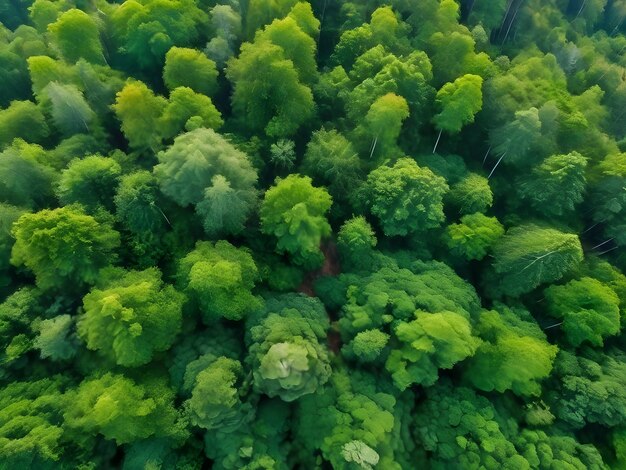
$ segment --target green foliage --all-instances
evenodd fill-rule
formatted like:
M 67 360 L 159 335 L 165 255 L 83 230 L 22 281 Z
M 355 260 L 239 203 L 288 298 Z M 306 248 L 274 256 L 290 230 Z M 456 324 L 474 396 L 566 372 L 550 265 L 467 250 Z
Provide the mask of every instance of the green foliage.
M 212 130 L 199 128 L 184 134 L 176 138 L 173 145 L 158 155 L 160 163 L 154 167 L 154 173 L 164 194 L 183 207 L 195 205 L 198 212 L 202 215 L 207 233 L 213 237 L 225 234 L 240 232 L 256 200 L 256 191 L 254 187 L 257 179 L 256 171 L 245 154 L 236 149 L 231 143 Z
M 626 0 L 440 0 L 343 1 L 312 0 L 0 0 L 0 469 L 247 470 L 327 469 L 596 470 L 626 467 L 626 342 L 620 330 L 626 315 L 626 59 Z
M 211 324 L 221 317 L 231 320 L 240 320 L 261 306 L 259 299 L 251 292 L 259 277 L 256 265 L 248 250 L 244 248 L 240 249 L 223 240 L 214 243 L 208 242 L 198 242 L 194 250 L 180 260 L 177 275 L 179 284 L 189 295 L 194 300 L 201 312 L 205 323 Z
M 84 98 L 81 92 L 74 85 L 62 85 L 55 82 L 51 82 L 41 91 L 50 101 L 52 119 L 56 128 L 65 136 L 69 136 L 79 133 L 91 133 L 96 116 Z
M 39 335 L 34 341 L 33 346 L 41 351 L 40 354 L 42 358 L 49 358 L 56 361 L 63 360 L 67 360 L 75 356 L 77 349 L 77 345 L 72 333 L 72 328 L 75 322 L 70 315 L 65 314 L 46 320 L 42 320 L 39 327 L 40 331 Z
M 317 300 L 294 294 L 287 294 L 281 297 L 267 300 L 264 311 L 250 319 L 246 340 L 250 350 L 246 361 L 253 371 L 255 389 L 271 397 L 278 396 L 285 401 L 293 401 L 304 395 L 313 393 L 327 381 L 331 374 L 328 354 L 322 342 L 326 340 L 326 331 L 329 327 L 327 315 L 322 304 Z
M 116 161 L 110 158 L 95 156 L 91 156 L 83 159 L 76 159 L 71 162 L 67 169 L 62 172 L 57 190 L 57 194 L 62 204 L 67 205 L 77 203 L 81 204 L 84 208 L 92 212 L 101 207 L 111 211 L 113 207 L 113 199 L 121 174 L 121 167 Z
M 562 330 L 568 343 L 575 347 L 587 342 L 595 346 L 602 346 L 604 338 L 618 334 L 620 330 L 620 299 L 612 288 L 593 278 L 584 277 L 579 280 L 573 280 L 564 285 L 553 285 L 544 290 L 548 313 L 552 316 L 562 320 Z
M 156 179 L 149 171 L 138 171 L 138 172 L 126 175 L 121 178 L 114 200 L 117 218 L 126 229 L 137 235 L 156 236 L 164 231 L 167 220 L 160 208 L 162 197 L 159 192 Z
M 394 334 L 400 344 L 399 348 L 394 348 L 386 362 L 386 369 L 391 373 L 394 383 L 401 391 L 413 384 L 428 386 L 432 385 L 438 380 L 438 369 L 450 369 L 458 362 L 473 355 L 480 342 L 472 336 L 471 325 L 463 315 L 453 312 L 446 312 L 430 313 L 417 310 L 414 315 L 415 319 L 407 322 L 399 322 L 393 326 Z
M 160 136 L 156 133 L 159 119 L 166 105 L 166 101 L 161 97 L 155 96 L 151 90 L 142 82 L 129 82 L 116 96 L 116 101 L 113 107 L 117 117 L 121 123 L 121 129 L 133 149 L 156 149 L 160 142 Z
M 364 190 L 367 203 L 373 215 L 377 217 L 386 236 L 404 236 L 408 234 L 424 232 L 428 229 L 438 227 L 445 219 L 443 211 L 443 196 L 448 190 L 448 186 L 443 178 L 435 175 L 430 169 L 418 166 L 411 158 L 402 158 L 392 166 L 382 166 L 372 171 L 368 176 Z
M 467 74 L 458 78 L 453 82 L 447 83 L 437 92 L 436 99 L 436 103 L 442 110 L 434 116 L 434 125 L 439 129 L 451 133 L 458 133 L 464 125 L 473 122 L 475 114 L 481 110 L 482 106 L 482 89 L 483 78 L 477 75 Z
M 478 212 L 462 216 L 460 224 L 452 224 L 447 227 L 444 239 L 446 246 L 450 249 L 451 253 L 467 260 L 480 260 L 484 258 L 494 244 L 504 235 L 505 231 L 501 223 L 494 217 L 488 217 Z
M 622 352 L 611 351 L 607 354 L 601 351 L 595 352 L 586 349 L 584 354 L 576 356 L 569 352 L 561 350 L 556 359 L 553 377 L 554 382 L 546 395 L 547 401 L 556 416 L 575 429 L 581 428 L 587 424 L 596 423 L 606 426 L 617 426 L 624 420 L 626 394 L 621 384 L 626 373 L 626 362 Z
M 489 184 L 488 179 L 475 173 L 470 173 L 455 184 L 450 187 L 450 191 L 447 195 L 446 202 L 450 204 L 460 214 L 466 215 L 478 212 L 484 213 L 493 203 L 493 194 Z
M 391 451 L 389 442 L 394 425 L 393 408 L 396 402 L 394 396 L 379 389 L 375 377 L 359 371 L 349 373 L 338 369 L 331 377 L 330 383 L 318 393 L 306 396 L 299 400 L 296 415 L 296 441 L 302 458 L 307 462 L 312 458 L 306 455 L 314 449 L 320 449 L 324 458 L 332 464 L 333 468 L 350 468 L 355 459 L 366 457 L 370 464 L 377 458 L 373 455 L 384 450 Z M 355 455 L 356 448 L 366 454 Z M 359 440 L 361 444 L 354 443 Z
M 220 357 L 197 375 L 191 397 L 185 405 L 190 417 L 192 424 L 208 430 L 218 428 L 224 431 L 238 426 L 242 420 L 241 403 L 236 385 L 240 382 L 243 374 L 242 366 L 238 361 L 224 357 Z
M 61 377 L 57 376 L 30 382 L 15 382 L 3 387 L 0 397 L 0 449 L 1 453 L 0 464 L 9 468 L 45 468 L 53 462 L 58 462 L 62 452 L 62 441 L 64 430 L 60 425 L 65 401 L 60 389 L 64 381 Z
M 76 389 L 67 395 L 67 400 L 73 405 L 64 412 L 65 423 L 76 440 L 83 440 L 86 434 L 97 433 L 120 444 L 126 444 L 153 436 L 158 437 L 175 436 L 178 431 L 177 426 L 178 415 L 173 405 L 173 394 L 162 379 L 149 379 L 141 384 L 120 374 L 108 373 L 85 379 Z
M 31 208 L 45 207 L 53 195 L 53 184 L 57 178 L 54 171 L 40 162 L 45 154 L 41 147 L 29 144 L 21 140 L 15 140 L 12 145 L 0 153 L 0 200 L 16 206 Z
M 538 325 L 528 312 L 521 309 L 513 309 L 497 304 L 498 311 L 482 311 L 475 329 L 483 340 L 473 357 L 468 362 L 463 376 L 476 388 L 489 392 L 495 390 L 501 393 L 511 389 L 516 395 L 537 395 L 541 393 L 540 381 L 549 376 L 557 351 L 557 347 L 548 343 L 544 334 Z
M 177 87 L 186 87 L 192 89 L 195 93 L 203 94 L 210 97 L 214 95 L 217 89 L 217 79 L 218 73 L 215 62 L 214 62 L 199 51 L 192 49 L 176 47 L 172 47 L 167 53 L 165 57 L 165 65 L 163 71 L 163 80 L 170 91 L 174 91 Z
M 12 101 L 9 107 L 0 111 L 0 148 L 4 148 L 10 144 L 14 139 L 19 138 L 31 143 L 41 143 L 49 134 L 49 128 L 41 111 L 35 104 L 29 101 Z
M 523 199 L 527 200 L 536 211 L 548 217 L 558 217 L 572 213 L 578 203 L 582 202 L 586 184 L 585 171 L 588 160 L 576 152 L 565 155 L 555 155 L 547 158 L 538 166 L 533 169 L 530 175 L 522 179 L 520 187 L 520 193 Z
M 233 83 L 234 89 L 231 99 L 234 113 L 241 121 L 243 127 L 251 132 L 264 131 L 268 137 L 287 137 L 293 134 L 313 116 L 314 108 L 313 96 L 309 87 L 300 82 L 297 68 L 281 47 L 266 40 L 260 40 L 253 43 L 243 43 L 239 57 L 229 60 L 226 72 L 227 77 Z
M 415 424 L 416 437 L 425 450 L 430 453 L 429 466 L 435 469 L 443 469 L 456 464 L 462 468 L 485 468 L 489 469 L 506 468 L 529 468 L 529 464 L 517 451 L 513 443 L 508 439 L 499 423 L 494 407 L 487 398 L 477 394 L 471 389 L 463 387 L 453 387 L 449 382 L 445 381 L 426 390 L 426 399 L 416 408 L 416 417 L 421 417 Z
M 80 286 L 84 284 L 93 284 L 98 278 L 98 271 L 115 259 L 114 251 L 120 244 L 119 234 L 106 223 L 100 223 L 92 217 L 83 213 L 80 209 L 70 206 L 57 209 L 45 210 L 35 213 L 22 215 L 13 226 L 12 233 L 16 240 L 12 250 L 11 263 L 16 266 L 23 265 L 35 274 L 37 286 L 43 289 L 60 288 L 64 286 Z
M 200 127 L 216 129 L 222 126 L 223 122 L 221 115 L 207 96 L 194 92 L 191 88 L 183 87 L 177 87 L 170 94 L 170 99 L 168 103 L 165 107 L 159 121 L 160 131 L 163 138 L 167 140 L 177 136 L 181 131 L 186 130 L 190 131 Z
M 261 228 L 264 233 L 275 236 L 277 240 L 276 248 L 279 253 L 287 252 L 295 264 L 311 268 L 321 265 L 324 256 L 320 250 L 320 242 L 332 232 L 325 215 L 332 205 L 332 199 L 325 189 L 314 187 L 310 178 L 294 174 L 284 179 L 277 178 L 275 186 L 271 187 L 265 194 L 260 210 Z
M 156 353 L 169 349 L 181 327 L 184 297 L 171 286 L 162 284 L 160 272 L 155 267 L 144 271 L 128 272 L 114 268 L 109 271 L 102 271 L 97 284 L 83 299 L 83 313 L 78 320 L 78 333 L 89 349 L 98 351 L 102 356 L 111 360 L 117 364 L 127 367 L 135 367 L 149 363 Z
M 103 63 L 105 59 L 100 41 L 98 27 L 96 21 L 86 13 L 78 9 L 71 9 L 60 15 L 56 21 L 48 26 L 54 44 L 58 49 L 65 60 L 69 62 L 75 62 L 82 58 L 93 63 Z
M 351 269 L 366 268 L 372 262 L 373 250 L 377 243 L 375 234 L 371 226 L 363 216 L 359 216 L 346 221 L 340 228 L 337 239 L 337 245 L 343 266 L 349 270 Z
M 373 140 L 371 154 L 374 153 L 376 145 L 380 142 L 380 146 L 383 156 L 387 157 L 394 145 L 400 133 L 402 123 L 409 115 L 409 109 L 406 100 L 401 96 L 396 95 L 391 92 L 377 99 L 370 107 L 365 117 L 365 123 L 368 133 L 372 136 Z
M 502 295 L 517 296 L 531 291 L 542 284 L 557 281 L 577 266 L 583 257 L 581 245 L 577 235 L 566 233 L 550 228 L 545 228 L 531 224 L 511 228 L 495 244 L 492 249 L 494 260 L 490 270 L 484 280 L 486 288 L 495 296 Z

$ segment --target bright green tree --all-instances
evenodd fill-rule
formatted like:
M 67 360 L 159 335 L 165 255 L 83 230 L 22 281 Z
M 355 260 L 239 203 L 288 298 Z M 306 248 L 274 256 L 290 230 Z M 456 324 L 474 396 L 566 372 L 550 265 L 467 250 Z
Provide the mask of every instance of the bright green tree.
M 13 227 L 12 233 L 16 240 L 12 250 L 11 263 L 16 266 L 24 265 L 35 274 L 37 286 L 43 289 L 67 286 L 71 287 L 94 283 L 98 278 L 98 271 L 115 259 L 114 251 L 120 244 L 119 234 L 105 223 L 100 223 L 92 217 L 83 213 L 79 208 L 67 206 L 62 208 L 47 210 L 21 216 Z
M 209 97 L 214 95 L 218 87 L 217 80 L 218 72 L 215 63 L 200 51 L 193 49 L 177 47 L 172 47 L 167 53 L 165 57 L 165 65 L 163 71 L 163 78 L 166 85 L 170 91 L 174 91 L 177 87 L 186 87 L 191 89 L 197 93 L 203 94 Z
M 240 320 L 261 306 L 261 302 L 252 292 L 259 276 L 255 263 L 250 253 L 244 248 L 237 248 L 226 241 L 222 240 L 213 244 L 209 242 L 198 242 L 194 250 L 180 260 L 177 275 L 179 284 L 197 304 L 206 323 L 211 324 L 220 318 L 225 318 L 231 320 Z
M 587 342 L 594 346 L 603 346 L 605 338 L 616 335 L 620 332 L 620 299 L 611 287 L 598 280 L 588 277 L 584 277 L 578 280 L 570 280 L 567 284 L 550 286 L 544 291 L 547 304 L 548 313 L 555 318 L 562 320 L 562 330 L 568 343 L 575 347 Z
M 497 304 L 498 311 L 481 311 L 475 330 L 483 340 L 473 357 L 469 359 L 463 373 L 465 378 L 476 388 L 489 392 L 495 390 L 501 393 L 511 389 L 515 394 L 537 396 L 541 394 L 541 381 L 549 376 L 558 348 L 548 343 L 544 333 L 529 313 L 522 309 L 511 309 L 503 305 Z
M 434 116 L 433 121 L 436 128 L 440 130 L 438 138 L 434 148 L 433 153 L 436 151 L 437 145 L 441 136 L 441 132 L 444 131 L 453 134 L 459 133 L 464 125 L 474 122 L 474 117 L 482 108 L 482 88 L 483 78 L 477 75 L 467 74 L 458 78 L 452 82 L 447 83 L 437 92 L 436 99 L 436 104 L 439 108 L 440 112 Z
M 131 147 L 140 150 L 155 150 L 160 145 L 160 137 L 158 133 L 158 123 L 166 104 L 166 100 L 154 94 L 143 82 L 129 82 L 116 96 L 116 101 L 113 107 L 117 117 L 121 124 L 121 128 Z
M 493 245 L 492 252 L 494 260 L 490 270 L 484 278 L 485 286 L 490 293 L 497 296 L 501 295 L 518 296 L 531 291 L 542 284 L 557 281 L 577 267 L 583 258 L 582 248 L 577 235 L 568 233 L 564 233 L 552 228 L 546 228 L 531 224 L 527 224 L 511 228 Z
M 168 140 L 176 136 L 185 130 L 190 131 L 200 127 L 216 129 L 222 126 L 223 122 L 220 112 L 216 108 L 210 98 L 202 94 L 194 92 L 191 88 L 183 87 L 178 87 L 171 92 L 169 102 L 165 107 L 159 121 L 159 128 L 164 139 Z
M 164 380 L 148 379 L 143 384 L 119 374 L 109 372 L 97 374 L 82 381 L 76 389 L 68 393 L 67 399 L 72 405 L 66 409 L 64 416 L 66 429 L 76 441 L 81 441 L 94 434 L 100 434 L 107 439 L 112 439 L 119 445 L 129 443 L 152 436 L 161 437 L 176 435 L 181 429 L 177 426 L 178 414 L 173 403 L 174 393 L 169 389 Z
M 324 188 L 316 188 L 309 177 L 293 174 L 284 179 L 277 178 L 276 183 L 265 194 L 260 211 L 262 231 L 277 238 L 276 251 L 289 253 L 294 263 L 309 268 L 313 268 L 321 264 L 323 257 L 320 247 L 322 239 L 330 235 L 331 231 L 326 215 L 332 204 L 332 198 Z
M 118 185 L 122 170 L 119 164 L 111 158 L 96 156 L 90 156 L 83 159 L 73 159 L 67 169 L 62 172 L 57 190 L 57 194 L 62 204 L 66 205 L 77 203 L 82 204 L 86 210 L 93 211 L 100 207 L 113 211 L 113 198 Z
M 139 271 L 125 271 L 115 267 L 109 271 L 101 272 L 97 285 L 83 299 L 83 313 L 78 320 L 78 333 L 85 342 L 88 349 L 94 350 L 119 365 L 127 367 L 136 367 L 149 363 L 157 352 L 165 351 L 171 347 L 181 327 L 184 296 L 172 287 L 162 282 L 160 272 L 155 268 Z
M 73 8 L 61 14 L 57 20 L 48 26 L 54 44 L 66 61 L 73 63 L 82 58 L 92 63 L 100 64 L 105 62 L 97 24 L 95 20 L 86 13 L 78 9 Z
M 446 227 L 446 232 L 444 238 L 446 245 L 454 255 L 461 257 L 467 260 L 480 260 L 484 258 L 490 249 L 497 240 L 504 235 L 505 229 L 496 217 L 488 217 L 481 213 L 475 213 L 466 215 L 462 217 L 460 223 L 451 224 Z
M 418 166 L 411 158 L 401 158 L 392 166 L 382 166 L 374 170 L 368 175 L 364 190 L 366 201 L 372 214 L 378 219 L 386 236 L 404 236 L 411 233 L 419 233 L 431 228 L 438 227 L 445 219 L 443 211 L 443 197 L 448 190 L 448 186 L 443 178 L 436 175 L 428 168 Z
M 377 99 L 371 106 L 365 116 L 365 124 L 369 133 L 372 137 L 372 141 L 370 153 L 370 159 L 372 158 L 378 145 L 380 145 L 379 150 L 383 157 L 387 157 L 396 150 L 396 142 L 401 130 L 403 121 L 409 116 L 409 110 L 407 102 L 404 98 L 393 93 L 389 93 Z
M 450 187 L 450 191 L 447 195 L 446 199 L 446 203 L 450 204 L 460 214 L 466 215 L 478 212 L 484 213 L 493 205 L 493 194 L 486 177 L 474 173 L 470 173 Z
M 286 57 L 282 48 L 268 41 L 260 41 L 252 43 L 243 43 L 239 57 L 229 61 L 226 73 L 234 88 L 231 99 L 234 113 L 245 129 L 251 132 L 263 131 L 270 137 L 287 137 L 293 134 L 313 116 L 314 108 L 313 96 L 310 88 L 300 82 L 297 70 L 293 62 Z

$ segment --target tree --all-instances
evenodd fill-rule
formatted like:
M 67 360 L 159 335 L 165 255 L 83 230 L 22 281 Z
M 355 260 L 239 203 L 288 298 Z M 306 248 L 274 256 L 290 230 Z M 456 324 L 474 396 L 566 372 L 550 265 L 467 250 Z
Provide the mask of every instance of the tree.
M 313 116 L 314 108 L 313 96 L 310 88 L 300 82 L 297 70 L 293 62 L 286 57 L 282 48 L 268 41 L 259 41 L 252 43 L 243 43 L 239 57 L 229 60 L 225 75 L 233 84 L 234 89 L 231 99 L 234 113 L 244 128 L 251 132 L 264 131 L 268 137 L 287 137 L 293 134 Z
M 577 267 L 583 257 L 582 249 L 578 236 L 574 234 L 564 233 L 552 228 L 545 228 L 531 224 L 511 228 L 506 233 L 493 247 L 492 251 L 494 260 L 490 270 L 485 277 L 484 281 L 486 289 L 494 296 L 506 295 L 511 296 L 518 296 L 529 292 L 542 284 L 557 281 Z
M 11 235 L 11 229 L 13 225 L 25 211 L 25 210 L 8 204 L 0 203 L 0 267 L 0 290 L 11 284 L 11 278 L 9 275 L 11 251 L 14 243 L 14 239 Z
M 100 208 L 112 211 L 114 206 L 113 200 L 120 178 L 122 170 L 119 164 L 111 158 L 96 156 L 92 156 L 82 159 L 73 159 L 67 169 L 62 172 L 57 191 L 59 199 L 63 205 L 79 203 L 89 212 L 93 212 Z
M 284 17 L 297 2 L 297 0 L 270 0 L 269 2 L 265 0 L 251 0 L 248 5 L 247 15 L 245 17 L 245 32 L 248 39 L 252 38 L 257 31 L 265 25 L 269 24 L 276 18 Z
M 100 64 L 105 62 L 97 24 L 88 14 L 78 9 L 73 8 L 60 15 L 56 21 L 48 26 L 54 44 L 66 61 L 74 63 L 82 58 L 92 63 Z
M 63 314 L 50 319 L 42 320 L 39 326 L 39 334 L 32 345 L 40 351 L 41 358 L 49 358 L 55 361 L 63 361 L 73 358 L 77 353 L 78 345 L 73 332 L 74 320 L 69 314 Z
M 129 443 L 152 436 L 160 437 L 175 436 L 179 429 L 177 425 L 178 415 L 173 403 L 174 395 L 162 379 L 148 379 L 143 384 L 119 374 L 109 372 L 97 374 L 82 381 L 78 387 L 67 395 L 67 401 L 73 405 L 67 408 L 64 413 L 65 425 L 74 439 L 79 442 L 94 434 L 100 434 L 107 439 L 113 439 L 119 445 Z
M 324 342 L 329 325 L 328 318 L 323 306 L 318 300 L 295 294 L 286 294 L 275 299 L 267 299 L 264 311 L 250 318 L 246 338 L 249 349 L 246 361 L 253 371 L 255 390 L 271 397 L 278 396 L 284 401 L 291 402 L 306 394 L 313 393 L 327 381 L 331 373 L 328 355 Z
M 486 468 L 531 468 L 523 456 L 519 454 L 514 445 L 505 434 L 506 428 L 503 420 L 490 400 L 469 388 L 452 386 L 450 382 L 445 381 L 425 390 L 426 399 L 417 406 L 414 416 L 421 416 L 421 420 L 415 422 L 414 428 L 418 442 L 430 455 L 428 463 L 430 467 L 443 469 L 452 465 L 468 468 L 475 466 Z
M 21 140 L 15 140 L 13 145 L 0 153 L 0 199 L 5 202 L 17 206 L 31 208 L 45 207 L 54 195 L 53 187 L 58 175 L 50 168 L 40 163 L 44 158 L 45 153 L 41 147 L 28 144 Z
M 61 427 L 63 410 L 66 405 L 66 399 L 61 392 L 66 380 L 58 376 L 27 382 L 15 381 L 6 385 L 0 393 L 0 451 L 2 455 L 2 464 L 14 468 L 51 468 L 59 464 L 63 449 L 62 441 L 65 430 Z
M 126 67 L 146 73 L 146 71 L 160 75 L 166 54 L 174 46 L 189 46 L 197 42 L 201 34 L 201 29 L 207 26 L 208 19 L 206 13 L 200 9 L 194 0 L 183 0 L 176 2 L 153 0 L 149 0 L 141 3 L 135 2 L 128 3 L 113 10 L 109 16 L 112 29 L 112 34 L 117 51 L 126 62 Z
M 0 149 L 7 147 L 15 138 L 20 138 L 30 143 L 41 143 L 49 134 L 49 129 L 44 116 L 39 107 L 34 103 L 30 101 L 12 101 L 8 108 L 0 111 Z
M 216 129 L 222 126 L 223 122 L 220 112 L 215 107 L 209 97 L 195 92 L 191 89 L 186 87 L 180 87 L 173 90 L 170 94 L 170 98 L 168 103 L 165 107 L 159 121 L 159 127 L 163 138 L 167 140 L 177 136 L 181 131 L 185 130 L 190 131 L 200 127 Z
M 13 226 L 12 233 L 16 240 L 12 250 L 11 263 L 16 266 L 25 266 L 34 273 L 38 287 L 45 289 L 80 286 L 93 283 L 97 280 L 99 269 L 107 265 L 115 258 L 114 251 L 120 244 L 119 234 L 105 223 L 100 223 L 92 217 L 83 213 L 79 208 L 68 206 L 61 208 L 22 215 Z
M 436 98 L 436 104 L 441 109 L 439 113 L 435 115 L 433 121 L 435 125 L 440 131 L 440 133 L 432 153 L 435 153 L 439 139 L 443 130 L 453 134 L 460 132 L 461 128 L 466 124 L 474 122 L 474 115 L 482 109 L 482 88 L 483 78 L 477 75 L 467 74 L 458 78 L 453 82 L 446 83 L 437 93 Z
M 515 119 L 493 130 L 490 135 L 490 141 L 491 147 L 500 157 L 490 174 L 489 177 L 492 175 L 500 161 L 506 157 L 506 161 L 512 165 L 521 167 L 528 166 L 529 160 L 528 154 L 537 140 L 539 139 L 541 130 L 541 123 L 537 108 L 530 108 L 529 110 L 515 112 Z
M 460 214 L 466 215 L 478 212 L 484 213 L 493 205 L 493 194 L 488 182 L 487 178 L 475 173 L 469 173 L 458 182 L 451 186 L 450 191 L 447 195 L 446 199 L 446 203 L 450 204 Z
M 148 238 L 157 237 L 164 231 L 168 219 L 162 211 L 161 206 L 163 197 L 160 193 L 156 179 L 150 172 L 143 170 L 121 177 L 114 199 L 116 215 L 122 226 L 134 234 L 147 236 Z
M 277 240 L 276 250 L 280 253 L 285 252 L 290 254 L 294 263 L 309 268 L 313 268 L 321 264 L 323 257 L 320 247 L 322 239 L 330 235 L 331 229 L 325 216 L 332 203 L 332 199 L 325 189 L 312 186 L 311 178 L 294 174 L 284 179 L 277 178 L 274 186 L 266 191 L 260 210 L 261 224 L 261 230 L 268 235 L 273 235 Z
M 295 150 L 295 143 L 291 140 L 281 139 L 270 146 L 270 160 L 276 167 L 289 169 L 293 168 L 296 157 Z
M 214 244 L 209 242 L 198 242 L 194 250 L 181 259 L 179 263 L 177 276 L 179 285 L 186 292 L 199 308 L 204 322 L 210 325 L 216 322 L 221 317 L 231 320 L 241 320 L 255 310 L 261 307 L 261 302 L 252 292 L 259 277 L 256 265 L 248 250 L 237 248 L 226 241 L 222 240 Z
M 116 101 L 113 107 L 117 117 L 121 124 L 121 128 L 131 147 L 140 150 L 156 150 L 160 144 L 160 137 L 158 133 L 158 122 L 166 105 L 165 99 L 156 95 L 142 82 L 129 82 L 116 96 Z
M 436 176 L 429 168 L 419 167 L 411 158 L 401 158 L 392 166 L 384 165 L 372 171 L 368 176 L 364 188 L 365 200 L 372 214 L 378 219 L 386 236 L 404 236 L 408 234 L 423 232 L 428 229 L 438 227 L 445 219 L 443 211 L 443 196 L 448 190 L 448 186 L 443 178 Z
M 362 164 L 352 144 L 344 135 L 335 130 L 320 129 L 312 134 L 311 139 L 308 144 L 300 168 L 302 173 L 312 177 L 316 184 L 325 186 L 335 202 L 335 209 L 349 205 L 350 196 L 361 181 L 363 175 Z
M 62 132 L 65 136 L 69 136 L 79 133 L 88 133 L 93 132 L 96 116 L 94 112 L 84 98 L 81 92 L 74 85 L 62 85 L 56 82 L 50 82 L 41 92 L 50 100 L 52 119 L 56 128 Z
M 464 376 L 474 387 L 487 392 L 495 390 L 501 393 L 511 389 L 517 395 L 539 396 L 541 392 L 541 381 L 549 376 L 558 350 L 557 347 L 548 343 L 544 333 L 536 322 L 528 312 L 520 308 L 512 309 L 497 303 L 496 310 L 481 312 L 475 331 L 483 340 L 473 357 L 469 359 L 464 370 Z
M 165 57 L 165 65 L 163 71 L 163 80 L 170 91 L 174 91 L 177 87 L 186 87 L 191 89 L 197 93 L 203 94 L 209 97 L 213 96 L 217 90 L 218 86 L 217 81 L 218 72 L 215 62 L 208 58 L 200 51 L 193 49 L 177 47 L 172 47 L 167 53 Z
M 601 347 L 606 337 L 617 335 L 620 331 L 620 300 L 614 290 L 600 281 L 589 277 L 583 277 L 578 280 L 571 280 L 567 284 L 550 286 L 544 291 L 547 304 L 547 310 L 550 315 L 562 321 L 562 330 L 568 343 L 575 347 L 585 343 Z
M 480 260 L 484 258 L 490 249 L 505 232 L 504 228 L 497 218 L 493 217 L 488 217 L 480 213 L 475 213 L 462 216 L 460 224 L 451 224 L 446 227 L 446 231 L 444 239 L 446 245 L 454 255 L 458 256 L 467 260 Z
M 185 408 L 189 414 L 192 424 L 208 430 L 217 428 L 223 431 L 236 429 L 245 417 L 245 409 L 242 405 L 237 385 L 241 383 L 243 376 L 243 368 L 239 361 L 224 357 L 220 357 L 197 375 L 191 396 L 185 403 Z
M 472 335 L 470 322 L 462 315 L 454 312 L 444 312 L 430 313 L 417 310 L 414 315 L 414 319 L 406 322 L 399 322 L 394 325 L 394 335 L 400 344 L 392 350 L 385 364 L 386 369 L 390 373 L 394 383 L 401 391 L 414 384 L 432 386 L 438 380 L 438 369 L 451 369 L 456 363 L 473 355 L 481 342 Z
M 285 59 L 291 60 L 297 72 L 300 82 L 307 84 L 315 83 L 317 78 L 316 45 L 314 38 L 319 33 L 319 21 L 313 16 L 311 11 L 313 34 L 309 34 L 301 29 L 297 21 L 293 18 L 289 16 L 281 20 L 275 20 L 262 31 L 257 32 L 255 36 L 255 43 L 264 41 L 268 41 L 280 47 L 283 51 Z
M 356 269 L 368 267 L 372 261 L 374 249 L 377 243 L 377 239 L 371 226 L 363 216 L 357 216 L 345 222 L 340 228 L 337 239 L 337 245 L 343 266 L 348 269 Z
M 556 155 L 548 157 L 538 166 L 533 168 L 531 174 L 521 178 L 519 191 L 523 199 L 527 200 L 536 211 L 548 217 L 560 217 L 572 213 L 578 203 L 582 202 L 586 184 L 585 172 L 587 164 L 587 159 L 575 151 L 566 155 Z
M 573 429 L 580 429 L 589 424 L 595 423 L 608 427 L 620 426 L 625 416 L 624 405 L 626 401 L 626 394 L 620 385 L 626 374 L 626 359 L 623 353 L 615 350 L 607 351 L 594 351 L 586 347 L 582 352 L 576 355 L 563 349 L 559 351 L 554 365 L 553 382 L 545 395 L 545 401 L 557 418 L 561 420 Z
M 488 55 L 484 52 L 475 53 L 475 41 L 466 29 L 465 32 L 454 31 L 448 34 L 438 30 L 428 39 L 429 45 L 427 51 L 432 62 L 436 86 L 440 86 L 448 82 L 452 82 L 459 77 L 468 74 L 480 76 L 486 79 L 493 74 L 493 65 Z M 450 4 L 453 2 L 445 2 Z
M 84 312 L 78 319 L 78 333 L 89 349 L 97 351 L 104 357 L 124 367 L 136 367 L 149 363 L 155 354 L 170 348 L 181 327 L 184 296 L 171 286 L 163 284 L 160 273 L 155 267 L 142 271 L 125 272 L 117 267 L 108 271 L 102 271 L 94 289 L 82 299 Z
M 199 128 L 179 136 L 174 140 L 174 144 L 164 151 L 158 154 L 159 164 L 154 167 L 154 173 L 164 194 L 181 206 L 195 205 L 197 211 L 202 217 L 206 232 L 214 237 L 240 232 L 257 199 L 255 184 L 257 180 L 257 174 L 248 157 L 220 135 L 209 129 Z
M 397 138 L 399 136 L 403 121 L 409 116 L 408 104 L 404 98 L 389 92 L 375 101 L 371 106 L 365 117 L 365 122 L 369 133 L 372 137 L 372 143 L 370 153 L 370 160 L 379 142 L 383 157 L 387 157 L 394 151 Z

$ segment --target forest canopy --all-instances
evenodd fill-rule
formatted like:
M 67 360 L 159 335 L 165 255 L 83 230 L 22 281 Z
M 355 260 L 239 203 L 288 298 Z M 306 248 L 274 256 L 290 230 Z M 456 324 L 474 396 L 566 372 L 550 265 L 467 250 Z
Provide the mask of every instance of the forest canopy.
M 626 0 L 4 0 L 0 4 L 0 470 L 105 469 L 140 470 L 311 470 L 514 469 L 587 470 L 626 469 L 626 339 L 620 331 L 626 319 L 626 10 Z

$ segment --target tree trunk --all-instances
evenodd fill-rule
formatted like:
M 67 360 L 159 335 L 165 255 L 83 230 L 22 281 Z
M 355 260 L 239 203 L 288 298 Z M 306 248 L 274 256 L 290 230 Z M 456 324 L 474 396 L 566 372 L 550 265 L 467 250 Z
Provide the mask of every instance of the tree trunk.
M 433 150 L 433 152 L 431 153 L 435 154 L 438 144 L 439 143 L 442 132 L 442 130 L 440 130 L 438 136 L 437 140 L 436 140 Z

